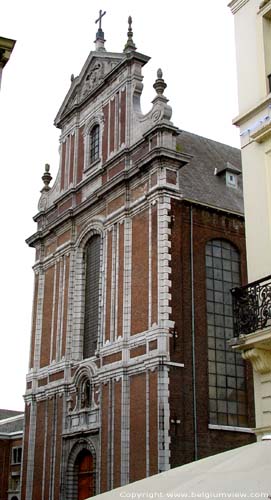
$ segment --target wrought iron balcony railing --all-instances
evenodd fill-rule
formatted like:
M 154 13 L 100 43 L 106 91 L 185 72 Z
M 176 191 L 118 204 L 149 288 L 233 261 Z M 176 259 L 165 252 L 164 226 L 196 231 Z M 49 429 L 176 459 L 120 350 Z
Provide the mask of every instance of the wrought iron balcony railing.
M 270 275 L 262 279 L 248 284 L 248 285 L 238 288 L 232 289 L 233 305 L 233 316 L 234 336 L 245 335 L 265 328 L 271 325 L 271 275 Z

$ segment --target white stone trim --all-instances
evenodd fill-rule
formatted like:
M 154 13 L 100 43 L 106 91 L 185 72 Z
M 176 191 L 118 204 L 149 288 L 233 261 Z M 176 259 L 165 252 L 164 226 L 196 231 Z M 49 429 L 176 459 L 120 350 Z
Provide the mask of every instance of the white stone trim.
M 118 335 L 118 317 L 119 299 L 118 301 L 119 296 L 118 292 L 119 284 L 119 238 L 120 234 L 119 227 L 119 223 L 117 223 L 115 232 L 116 232 L 115 254 L 115 284 L 114 282 L 115 288 L 115 307 L 114 328 L 114 341 L 117 341 Z
M 54 324 L 55 308 L 56 291 L 56 287 L 57 267 L 57 261 L 55 261 L 54 268 L 54 275 L 53 294 L 52 314 L 51 323 L 51 330 L 50 349 L 50 364 L 54 361 L 52 357 L 53 342 L 54 338 L 54 333 L 56 334 L 56 332 L 54 332 Z
M 72 338 L 73 316 L 73 307 L 74 293 L 75 271 L 76 273 L 75 266 L 75 253 L 73 250 L 69 255 L 69 281 L 68 279 L 69 287 L 68 299 L 67 310 L 67 316 L 66 337 L 65 356 L 65 360 L 71 359 L 72 354 L 71 350 L 72 342 Z
M 1 429 L 0 432 L 0 439 L 9 439 L 7 440 L 16 439 L 14 438 L 18 439 L 23 438 L 24 435 L 23 431 L 18 431 L 10 433 L 6 432 L 1 432 Z
M 150 203 L 149 208 L 149 214 L 148 212 L 149 218 L 149 233 L 148 250 L 149 254 L 148 258 L 149 274 L 149 282 L 148 291 L 149 300 L 148 321 L 148 327 L 150 330 L 152 323 L 152 257 L 152 241 L 153 237 L 152 232 L 152 206 Z
M 129 461 L 130 453 L 129 455 L 130 447 L 130 385 L 130 381 L 128 375 L 124 374 L 122 378 L 122 404 L 121 427 L 121 485 L 129 484 L 129 468 L 130 466 Z
M 150 430 L 149 426 L 150 406 L 150 401 L 149 380 L 149 370 L 146 370 L 146 421 L 146 477 L 149 477 L 150 473 L 150 465 L 149 461 L 150 447 Z
M 169 374 L 168 376 L 169 369 L 165 365 L 160 367 L 158 371 L 158 471 L 162 472 L 170 469 L 170 446 L 169 423 L 170 418 L 169 401 Z
M 56 347 L 56 361 L 60 361 L 61 357 L 61 342 L 62 338 L 63 320 L 63 316 L 64 306 L 63 308 L 65 289 L 65 267 L 64 258 L 63 256 L 60 260 L 60 270 L 59 281 L 58 304 L 58 313 L 57 324 Z
M 128 340 L 130 336 L 131 320 L 131 283 L 132 261 L 132 223 L 131 219 L 127 217 L 124 222 L 124 272 L 123 295 L 124 298 L 123 303 L 123 336 L 124 340 Z
M 46 473 L 46 469 L 45 464 L 46 464 L 47 444 L 48 424 L 48 398 L 45 403 L 45 425 L 44 440 L 43 459 L 42 478 L 40 478 L 42 481 L 42 499 L 44 499 L 45 479 Z
M 169 316 L 171 312 L 171 308 L 169 302 L 171 298 L 171 294 L 169 292 L 169 286 L 171 270 L 171 256 L 169 251 L 170 247 L 170 243 L 169 239 L 171 234 L 171 230 L 169 226 L 170 218 L 168 214 L 171 207 L 171 200 L 169 196 L 162 196 L 158 201 L 157 211 L 158 209 L 158 236 L 157 240 L 158 248 L 158 325 L 162 328 L 169 326 Z M 167 346 L 164 347 L 167 351 Z
M 115 311 L 116 289 L 116 237 L 117 239 L 116 232 L 116 225 L 115 225 L 113 226 L 112 227 L 112 244 L 111 267 L 111 281 L 110 288 L 111 286 L 110 308 L 110 342 L 114 342 L 115 338 Z
M 253 434 L 255 433 L 253 429 L 244 427 L 230 426 L 212 424 L 208 424 L 208 429 L 213 430 L 221 430 L 226 431 L 237 432 Z
M 44 293 L 45 279 L 45 275 L 42 269 L 39 273 L 38 295 L 37 304 L 36 322 L 35 329 L 35 338 L 34 355 L 33 368 L 38 369 L 40 365 L 41 343 L 42 330 L 43 316 L 43 309 Z
M 108 274 L 107 269 L 108 271 L 108 237 L 110 229 L 105 231 L 104 242 L 104 275 L 103 279 L 104 285 L 103 299 L 104 303 L 104 307 L 102 313 L 103 329 L 102 327 L 101 334 L 101 339 L 100 350 L 102 349 L 106 342 L 105 338 L 106 330 L 105 332 L 106 320 L 106 312 L 107 294 L 107 290 Z
M 29 423 L 29 431 L 28 452 L 27 463 L 26 486 L 26 499 L 32 499 L 32 493 L 34 473 L 34 464 L 35 446 L 36 424 L 36 402 L 32 401 L 31 404 Z
M 70 156 L 70 143 L 71 145 L 70 135 L 68 135 L 66 139 L 66 152 L 65 161 L 64 180 L 64 190 L 67 190 L 69 187 L 69 174 Z
M 113 489 L 114 481 L 114 443 L 115 421 L 115 384 L 114 379 L 111 378 L 109 387 L 110 389 L 110 401 L 111 403 L 109 407 L 109 411 L 111 408 L 111 415 L 109 415 L 109 423 L 111 423 L 111 428 L 110 437 L 111 441 L 110 446 L 110 472 L 109 479 L 110 489 Z
M 74 150 L 74 163 L 73 182 L 75 186 L 77 182 L 78 163 L 78 154 L 75 153 L 78 151 L 79 143 L 79 129 L 78 125 L 76 125 L 75 129 Z
M 228 7 L 232 10 L 230 11 L 234 14 L 242 8 L 249 0 L 232 0 L 228 5 Z

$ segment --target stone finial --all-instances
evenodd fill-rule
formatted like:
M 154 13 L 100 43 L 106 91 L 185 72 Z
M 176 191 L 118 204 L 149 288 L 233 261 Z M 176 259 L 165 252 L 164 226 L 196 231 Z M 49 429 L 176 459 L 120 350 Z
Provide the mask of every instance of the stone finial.
M 161 69 L 159 68 L 157 72 L 157 78 L 153 86 L 156 91 L 157 95 L 163 95 L 165 88 L 166 90 L 167 85 L 162 77 L 163 77 L 163 74 Z
M 71 74 L 70 80 L 72 84 L 74 80 L 74 74 Z
M 49 164 L 45 164 L 45 171 L 42 177 L 43 183 L 44 181 L 44 186 L 41 191 L 41 192 L 45 192 L 50 190 L 51 189 L 49 185 L 52 179 L 52 177 L 50 173 L 50 166 Z
M 128 38 L 126 44 L 124 48 L 124 52 L 128 52 L 136 50 L 136 47 L 133 40 L 132 22 L 132 18 L 130 15 L 128 18 L 128 30 L 127 34 Z

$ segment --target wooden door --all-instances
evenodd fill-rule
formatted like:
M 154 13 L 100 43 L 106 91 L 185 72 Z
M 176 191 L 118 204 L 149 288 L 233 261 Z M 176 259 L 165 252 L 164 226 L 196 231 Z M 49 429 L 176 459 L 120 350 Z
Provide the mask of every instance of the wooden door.
M 94 495 L 94 478 L 93 461 L 93 457 L 89 451 L 85 451 L 79 456 L 78 467 L 78 500 L 84 500 Z

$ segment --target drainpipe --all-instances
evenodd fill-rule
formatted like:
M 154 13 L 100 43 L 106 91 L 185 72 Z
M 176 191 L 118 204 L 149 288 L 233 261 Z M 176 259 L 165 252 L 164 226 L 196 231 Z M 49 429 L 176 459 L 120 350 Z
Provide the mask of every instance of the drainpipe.
M 195 351 L 195 312 L 194 289 L 194 263 L 193 240 L 193 208 L 194 207 L 190 206 L 190 258 L 191 280 L 191 319 L 192 341 L 192 366 L 193 388 L 193 412 L 194 434 L 194 456 L 195 460 L 198 460 L 198 444 L 197 421 L 197 412 L 196 389 L 196 374 Z

